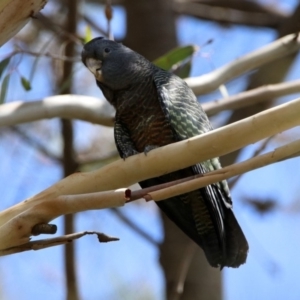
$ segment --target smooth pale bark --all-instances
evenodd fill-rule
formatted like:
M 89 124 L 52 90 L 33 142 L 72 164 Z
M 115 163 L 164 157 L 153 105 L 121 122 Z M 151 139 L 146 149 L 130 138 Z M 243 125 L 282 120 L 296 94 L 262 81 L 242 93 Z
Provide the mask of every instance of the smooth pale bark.
M 99 209 L 126 205 L 125 204 L 127 200 L 132 201 L 142 197 L 148 200 L 159 201 L 192 191 L 216 182 L 238 175 L 242 174 L 269 164 L 292 158 L 300 155 L 300 139 L 286 145 L 279 147 L 272 151 L 252 158 L 245 161 L 228 166 L 222 169 L 216 170 L 205 174 L 201 177 L 180 183 L 176 182 L 169 183 L 166 187 L 156 186 L 156 190 L 145 189 L 133 192 L 129 189 L 124 189 L 113 191 L 90 193 L 74 195 L 61 195 L 55 198 L 44 198 L 39 204 L 35 203 L 30 207 L 30 202 L 21 214 L 10 220 L 1 227 L 0 241 L 3 248 L 0 248 L 0 254 L 4 255 L 32 249 L 35 247 L 35 243 L 26 243 L 21 245 L 20 237 L 23 241 L 31 235 L 31 229 L 36 228 L 34 232 L 44 233 L 45 227 L 51 220 L 61 215 L 75 213 L 93 209 Z M 178 271 L 172 275 L 174 283 L 170 287 L 170 292 L 175 297 L 182 293 L 185 282 L 190 265 L 196 250 L 192 243 L 187 243 L 185 249 L 185 253 L 182 257 L 182 263 L 177 265 Z M 35 226 L 43 224 L 42 229 L 38 229 Z M 53 228 L 49 225 L 46 232 Z M 10 214 L 9 208 L 5 213 Z
M 33 225 L 47 222 L 54 217 L 57 209 L 53 200 L 62 195 L 73 195 L 105 191 L 127 186 L 140 181 L 174 171 L 214 157 L 220 156 L 262 139 L 300 125 L 299 113 L 300 109 L 300 98 L 285 104 L 273 108 L 248 118 L 196 137 L 153 150 L 146 157 L 143 153 L 129 157 L 125 161 L 119 160 L 93 172 L 83 173 L 76 173 L 64 179 L 37 195 L 1 212 L 0 217 L 0 246 L 5 247 L 11 247 L 27 241 L 31 233 L 31 229 Z M 275 150 L 271 155 L 265 154 L 262 162 L 267 162 L 271 159 L 277 161 L 285 157 L 276 158 L 277 154 L 282 152 Z M 300 149 L 287 147 L 293 152 L 283 152 L 289 157 L 298 153 Z M 217 171 L 216 180 L 221 180 L 222 172 Z M 253 160 L 260 163 L 255 167 L 262 165 L 258 158 Z M 299 140 L 290 144 L 298 146 Z M 52 208 L 54 214 L 48 219 Z M 203 176 L 203 181 L 208 176 Z M 233 170 L 231 174 L 236 175 Z
M 120 160 L 110 164 L 99 170 L 86 173 L 76 173 L 62 180 L 56 184 L 32 198 L 30 202 L 37 202 L 45 197 L 56 197 L 60 195 L 88 193 L 119 188 L 124 187 L 145 179 L 159 176 L 163 174 L 172 172 L 211 158 L 221 156 L 265 138 L 276 134 L 300 125 L 299 110 L 300 112 L 300 99 L 283 104 L 237 122 L 189 139 L 162 147 L 151 151 L 146 156 L 142 153 L 138 155 L 131 156 L 124 161 Z M 13 214 L 8 217 L 11 218 L 23 211 L 17 208 L 28 205 L 28 200 L 15 206 L 11 211 Z M 0 214 L 0 225 L 8 220 L 3 218 L 3 214 Z M 188 153 L 188 155 L 183 155 L 183 153 Z
M 6 42 L 21 30 L 33 16 L 41 10 L 46 4 L 48 0 L 1 0 L 0 3 L 0 46 Z
M 113 126 L 114 120 L 114 108 L 105 100 L 94 97 L 81 95 L 70 95 L 57 95 L 45 98 L 41 100 L 28 102 L 18 101 L 6 103 L 0 106 L 0 126 L 8 126 L 45 119 L 49 119 L 59 117 L 69 119 L 78 119 L 107 126 Z

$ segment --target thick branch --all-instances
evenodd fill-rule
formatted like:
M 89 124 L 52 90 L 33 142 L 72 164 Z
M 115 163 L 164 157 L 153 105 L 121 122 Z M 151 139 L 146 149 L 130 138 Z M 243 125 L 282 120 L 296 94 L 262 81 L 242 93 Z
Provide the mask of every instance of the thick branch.
M 46 223 L 60 214 L 73 213 L 79 206 L 89 209 L 100 208 L 99 204 L 90 200 L 86 202 L 86 198 L 94 197 L 98 199 L 99 195 L 88 194 L 115 189 L 121 187 L 127 186 L 140 181 L 172 172 L 211 158 L 220 156 L 233 151 L 262 139 L 300 125 L 299 113 L 300 109 L 300 98 L 289 103 L 278 106 L 240 121 L 196 137 L 153 150 L 146 155 L 142 154 L 131 156 L 125 161 L 119 160 L 98 170 L 87 173 L 76 173 L 62 180 L 39 194 L 0 213 L 0 245 L 5 248 L 15 246 L 27 242 L 34 224 Z M 118 205 L 122 205 L 127 197 L 126 190 L 117 200 Z M 293 148 L 293 153 L 284 152 L 288 156 L 296 155 L 298 150 Z M 231 172 L 230 176 L 237 175 Z M 221 177 L 214 178 L 219 181 Z M 278 152 L 274 151 L 273 157 Z M 75 195 L 77 194 L 86 194 L 88 195 Z M 61 205 L 62 200 L 65 204 Z M 64 199 L 59 201 L 56 199 Z
M 101 101 L 97 98 L 88 96 L 72 95 L 58 95 L 56 96 L 48 97 L 40 101 L 30 102 L 23 102 L 21 101 L 8 103 L 0 106 L 0 126 L 7 126 L 44 119 L 58 117 L 69 119 L 78 119 L 107 126 L 113 126 L 114 111 L 107 101 Z
M 0 47 L 24 27 L 29 20 L 44 7 L 48 0 L 2 0 L 0 3 Z
M 252 158 L 245 161 L 228 166 L 223 168 L 219 170 L 213 171 L 205 174 L 201 177 L 185 182 L 163 189 L 151 192 L 149 194 L 147 199 L 156 201 L 160 201 L 186 193 L 206 186 L 212 183 L 221 181 L 225 179 L 251 171 L 283 160 L 298 156 L 300 155 L 300 140 L 297 140 L 286 145 L 279 147 L 272 151 Z
M 0 254 L 4 255 L 27 250 L 33 249 L 36 243 L 23 243 L 32 234 L 32 229 L 37 224 L 42 224 L 37 222 L 48 222 L 57 217 L 64 214 L 80 212 L 93 209 L 99 209 L 117 206 L 122 206 L 132 198 L 131 194 L 134 194 L 128 188 L 115 191 L 111 191 L 74 195 L 61 195 L 56 198 L 48 198 L 39 204 L 29 208 L 21 214 L 21 219 L 15 218 L 9 221 L 1 227 L 1 234 L 5 239 L 1 244 Z M 298 140 L 278 148 L 273 151 L 227 167 L 209 173 L 203 174 L 203 177 L 191 180 L 178 184 L 176 182 L 170 183 L 168 187 L 161 189 L 152 187 L 152 191 L 149 192 L 145 189 L 138 192 L 148 201 L 151 200 L 159 201 L 182 194 L 195 190 L 210 184 L 216 182 L 277 162 L 285 159 L 300 155 L 300 140 Z M 49 243 L 49 247 L 57 244 Z M 16 241 L 20 243 L 15 245 Z

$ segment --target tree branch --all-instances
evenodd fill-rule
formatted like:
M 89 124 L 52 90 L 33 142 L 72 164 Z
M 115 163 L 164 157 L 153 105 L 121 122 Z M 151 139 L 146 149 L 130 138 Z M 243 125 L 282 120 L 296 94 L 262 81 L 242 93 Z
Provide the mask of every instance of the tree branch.
M 0 126 L 8 126 L 50 118 L 60 117 L 70 119 L 77 119 L 105 126 L 113 126 L 114 122 L 114 108 L 108 102 L 95 97 L 79 95 L 56 95 L 37 101 L 25 102 L 19 101 L 7 103 L 0 106 Z M 225 110 L 233 110 L 253 105 L 255 103 L 266 101 L 273 98 L 300 92 L 300 79 L 294 81 L 263 86 L 255 89 L 224 98 L 201 104 L 204 110 L 209 117 Z
M 48 0 L 2 0 L 0 3 L 0 46 L 1 46 L 21 30 L 33 16 L 41 10 L 46 4 Z
M 113 126 L 114 115 L 114 111 L 111 105 L 106 101 L 101 101 L 97 98 L 88 96 L 72 95 L 58 95 L 56 96 L 48 97 L 42 100 L 33 102 L 26 102 L 18 101 L 5 104 L 0 106 L 0 126 L 7 126 L 44 119 L 58 117 L 69 119 L 78 119 L 107 126 Z
M 100 33 L 102 35 L 106 37 L 107 37 L 107 31 L 106 31 L 102 28 L 95 22 L 94 22 L 92 18 L 91 18 L 85 14 L 81 13 L 79 13 L 80 17 L 89 25 L 94 29 Z
M 130 194 L 134 194 L 128 189 L 122 189 L 117 191 L 111 191 L 72 195 L 61 195 L 56 198 L 52 198 L 44 199 L 41 203 L 26 209 L 21 215 L 18 221 L 18 217 L 6 222 L 1 228 L 0 242 L 3 237 L 3 230 L 7 232 L 5 241 L 1 243 L 0 256 L 28 250 L 34 249 L 35 244 L 28 241 L 24 243 L 27 234 L 27 240 L 32 233 L 32 228 L 37 226 L 33 224 L 44 224 L 44 222 L 48 222 L 57 217 L 64 214 L 80 212 L 93 209 L 99 209 L 117 206 L 122 206 L 132 198 Z M 139 192 L 147 201 L 152 200 L 159 201 L 198 189 L 207 185 L 263 166 L 289 158 L 295 155 L 300 155 L 300 139 L 287 145 L 278 148 L 270 152 L 231 166 L 205 174 L 200 178 L 192 180 L 176 185 L 170 185 L 164 189 L 158 189 L 150 193 L 145 189 Z M 51 240 L 48 244 L 46 239 L 43 244 L 53 246 L 58 245 Z M 16 240 L 21 244 L 15 244 Z
M 283 160 L 292 158 L 300 155 L 300 140 L 297 140 L 286 145 L 279 147 L 272 151 L 265 154 L 254 157 L 245 161 L 228 166 L 218 170 L 203 174 L 203 176 L 198 178 L 193 179 L 179 184 L 162 189 L 151 192 L 147 194 L 147 200 L 161 201 L 166 199 L 190 192 L 195 190 L 206 186 L 212 183 L 219 182 L 225 179 L 251 171 Z
M 81 238 L 83 236 L 87 235 L 96 234 L 98 238 L 99 242 L 104 242 L 117 241 L 120 239 L 113 237 L 107 236 L 106 234 L 94 231 L 83 231 L 85 232 L 81 232 L 69 234 L 49 239 L 37 240 L 33 241 L 20 245 L 3 250 L 0 250 L 0 256 L 1 256 L 18 253 L 31 250 L 39 250 L 59 245 L 67 244 L 73 241 L 73 240 Z
M 25 54 L 37 57 L 47 57 L 55 60 L 59 60 L 71 62 L 77 62 L 81 61 L 79 57 L 78 56 L 74 57 L 62 55 L 58 55 L 47 52 L 37 52 L 26 50 L 23 49 L 18 47 L 19 48 L 11 53 L 12 54 L 6 55 L 9 57 L 10 55 L 10 57 L 17 54 Z
M 130 197 L 130 192 L 127 188 L 120 191 L 103 192 L 130 185 L 137 182 L 172 172 L 211 158 L 220 156 L 267 137 L 299 125 L 300 99 L 278 106 L 237 122 L 199 136 L 150 151 L 146 157 L 143 153 L 129 157 L 126 161 L 119 160 L 93 172 L 83 173 L 76 173 L 60 181 L 37 195 L 1 212 L 0 217 L 0 243 L 2 250 L 28 242 L 33 226 L 40 223 L 46 223 L 62 214 L 72 213 L 85 210 L 119 206 L 124 204 Z M 148 193 L 151 199 L 160 200 L 176 193 L 184 193 L 188 190 L 195 189 L 247 171 L 267 164 L 298 155 L 300 151 L 300 139 L 285 146 L 278 148 L 271 152 L 242 163 L 206 174 L 202 178 L 194 180 L 168 188 L 168 195 L 164 189 L 163 194 L 158 191 Z
M 256 103 L 267 101 L 271 99 L 286 95 L 300 92 L 300 80 L 296 80 L 294 81 L 267 85 L 247 91 L 239 93 L 239 94 L 213 101 L 208 102 L 202 104 L 202 106 L 208 116 L 213 115 L 225 110 L 233 110 L 246 107 L 251 106 Z
M 279 39 L 274 42 L 269 44 L 238 59 L 210 73 L 197 77 L 185 78 L 187 83 L 197 96 L 203 94 L 213 91 L 222 84 L 248 71 L 252 70 L 277 59 L 297 51 L 300 49 L 300 42 L 299 33 L 291 34 Z
M 6 126 L 48 118 L 60 117 L 70 119 L 79 119 L 107 126 L 113 126 L 114 109 L 105 101 L 103 102 L 96 98 L 87 96 L 73 95 L 60 95 L 46 98 L 40 101 L 30 102 L 12 102 L 0 106 L 0 126 Z M 245 56 L 210 73 L 199 77 L 187 78 L 186 81 L 194 91 L 197 94 L 208 92 L 217 88 L 226 81 L 231 79 L 247 71 L 279 57 L 299 49 L 300 45 L 300 40 L 296 34 L 285 37 Z M 297 92 L 300 90 L 300 81 L 296 80 L 291 82 L 271 85 L 245 92 L 228 98 L 203 105 L 206 112 L 211 115 L 226 109 L 234 109 L 251 105 L 255 102 L 265 101 L 272 97 L 276 97 Z

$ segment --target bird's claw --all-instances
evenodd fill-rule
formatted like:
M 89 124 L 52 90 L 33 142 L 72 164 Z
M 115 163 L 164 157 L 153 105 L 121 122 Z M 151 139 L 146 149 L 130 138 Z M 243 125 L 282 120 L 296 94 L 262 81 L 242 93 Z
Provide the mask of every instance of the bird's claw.
M 129 149 L 131 150 L 122 151 L 122 159 L 124 160 L 129 157 L 134 155 L 139 154 L 139 152 L 133 149 Z
M 155 149 L 158 148 L 159 148 L 159 146 L 153 145 L 147 145 L 144 149 L 144 154 L 147 155 L 150 151 Z

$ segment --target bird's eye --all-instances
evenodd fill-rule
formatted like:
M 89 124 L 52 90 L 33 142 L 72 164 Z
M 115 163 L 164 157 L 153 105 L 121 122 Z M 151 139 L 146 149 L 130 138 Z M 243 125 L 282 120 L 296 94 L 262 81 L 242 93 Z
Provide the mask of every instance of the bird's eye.
M 110 53 L 111 49 L 110 51 L 110 48 L 105 48 L 104 51 L 106 53 Z

